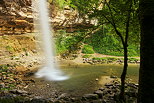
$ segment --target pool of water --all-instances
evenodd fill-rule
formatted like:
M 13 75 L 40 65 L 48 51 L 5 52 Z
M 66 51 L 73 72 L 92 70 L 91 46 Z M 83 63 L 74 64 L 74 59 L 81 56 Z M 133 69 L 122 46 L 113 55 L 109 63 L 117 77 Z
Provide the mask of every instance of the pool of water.
M 92 93 L 99 88 L 103 87 L 104 83 L 109 80 L 107 80 L 109 76 L 113 75 L 119 77 L 121 76 L 123 66 L 121 65 L 116 65 L 112 64 L 114 65 L 97 65 L 77 66 L 63 66 L 61 67 L 64 72 L 71 77 L 70 78 L 70 79 L 63 81 L 59 82 L 55 82 L 55 85 L 62 91 L 70 94 L 74 96 L 76 96 L 88 93 Z M 139 69 L 139 65 L 129 65 L 127 75 L 127 79 L 129 78 L 131 81 L 137 83 L 138 81 Z

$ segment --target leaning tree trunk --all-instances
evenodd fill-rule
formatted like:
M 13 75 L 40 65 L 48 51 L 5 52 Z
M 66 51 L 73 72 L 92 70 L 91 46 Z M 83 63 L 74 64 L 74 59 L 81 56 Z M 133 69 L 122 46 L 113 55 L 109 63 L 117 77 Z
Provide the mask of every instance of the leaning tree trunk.
M 141 29 L 141 60 L 139 76 L 139 84 L 138 99 L 138 103 L 154 103 L 154 0 L 140 0 L 140 11 L 139 13 Z

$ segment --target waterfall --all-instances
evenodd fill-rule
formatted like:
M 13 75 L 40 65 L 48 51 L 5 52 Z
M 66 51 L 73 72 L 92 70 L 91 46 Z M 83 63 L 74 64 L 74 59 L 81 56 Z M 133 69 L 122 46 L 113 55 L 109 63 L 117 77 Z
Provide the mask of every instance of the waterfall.
M 37 3 L 35 2 L 36 3 L 35 6 L 37 5 L 38 6 L 34 8 L 37 10 L 38 10 L 39 26 L 39 31 L 41 36 L 40 36 L 42 40 L 43 52 L 44 52 L 45 60 L 45 66 L 44 66 L 38 70 L 36 74 L 35 74 L 37 78 L 39 78 L 43 77 L 47 79 L 48 80 L 55 81 L 59 81 L 68 79 L 68 76 L 65 76 L 63 72 L 60 70 L 58 65 L 54 59 L 55 55 L 54 57 L 54 51 L 53 40 L 52 35 L 53 37 L 53 32 L 51 31 L 51 27 L 49 21 L 48 11 L 47 2 L 46 0 L 37 0 Z

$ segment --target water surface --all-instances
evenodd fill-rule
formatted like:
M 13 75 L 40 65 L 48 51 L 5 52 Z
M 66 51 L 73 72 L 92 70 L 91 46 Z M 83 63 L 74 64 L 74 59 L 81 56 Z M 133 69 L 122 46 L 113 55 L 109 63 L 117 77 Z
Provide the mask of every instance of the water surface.
M 99 88 L 103 87 L 104 84 L 106 79 L 109 79 L 107 78 L 103 79 L 103 77 L 107 77 L 113 75 L 119 77 L 121 76 L 123 66 L 121 65 L 117 65 L 113 64 L 113 65 L 97 65 L 77 66 L 65 66 L 61 67 L 66 74 L 70 75 L 70 79 L 66 80 L 67 81 L 55 82 L 55 85 L 57 85 L 61 91 L 71 94 L 75 96 L 84 94 L 88 93 L 92 93 Z M 129 65 L 128 69 L 127 78 L 128 80 L 128 77 L 131 81 L 132 82 L 136 83 L 138 82 L 138 78 L 139 72 L 138 74 L 139 69 L 139 65 Z

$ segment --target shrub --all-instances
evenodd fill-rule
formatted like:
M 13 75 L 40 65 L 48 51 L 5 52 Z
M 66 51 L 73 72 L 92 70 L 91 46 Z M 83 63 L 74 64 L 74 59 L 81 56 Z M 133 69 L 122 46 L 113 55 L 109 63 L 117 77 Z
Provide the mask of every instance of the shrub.
M 93 50 L 92 46 L 88 45 L 84 45 L 84 47 L 82 49 L 82 53 L 87 54 L 94 54 L 94 50 Z
M 128 58 L 129 61 L 138 61 L 140 59 L 134 58 Z
M 96 57 L 92 58 L 94 60 L 100 60 L 104 61 L 108 59 L 105 57 L 100 58 Z
M 93 55 L 86 55 L 88 54 L 84 55 L 83 54 L 82 58 L 89 58 Z
M 108 61 L 109 60 L 116 61 L 118 59 L 115 57 L 106 57 Z
M 95 57 L 91 59 L 96 60 L 107 61 L 112 60 L 110 61 L 115 61 L 119 58 L 113 57 L 106 57 L 98 58 L 100 57 Z

